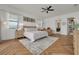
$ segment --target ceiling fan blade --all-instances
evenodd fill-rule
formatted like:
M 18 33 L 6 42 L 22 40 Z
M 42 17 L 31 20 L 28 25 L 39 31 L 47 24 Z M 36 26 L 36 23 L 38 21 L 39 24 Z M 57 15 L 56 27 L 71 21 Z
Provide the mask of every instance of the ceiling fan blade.
M 54 9 L 50 9 L 47 11 L 54 11 Z
M 41 9 L 45 10 L 47 9 L 43 8 Z
M 48 13 L 48 11 L 45 12 Z
M 46 9 L 49 9 L 53 6 L 50 6 Z
M 49 6 L 50 9 L 52 6 Z

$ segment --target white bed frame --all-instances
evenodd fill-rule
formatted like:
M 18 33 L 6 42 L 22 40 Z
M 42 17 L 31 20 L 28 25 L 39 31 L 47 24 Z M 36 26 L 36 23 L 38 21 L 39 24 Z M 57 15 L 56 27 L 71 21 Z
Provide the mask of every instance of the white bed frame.
M 31 42 L 34 42 L 36 40 L 40 39 L 40 38 L 48 36 L 48 33 L 45 31 L 33 31 L 29 32 L 25 31 L 24 34 L 24 36 L 31 40 Z

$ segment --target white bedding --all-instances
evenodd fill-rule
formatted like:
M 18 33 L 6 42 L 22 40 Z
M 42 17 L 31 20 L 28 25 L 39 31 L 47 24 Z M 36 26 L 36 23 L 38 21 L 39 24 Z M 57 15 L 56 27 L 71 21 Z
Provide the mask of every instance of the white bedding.
M 32 42 L 43 37 L 48 36 L 48 33 L 45 31 L 33 31 L 29 32 L 24 32 L 24 36 L 30 39 L 31 41 Z

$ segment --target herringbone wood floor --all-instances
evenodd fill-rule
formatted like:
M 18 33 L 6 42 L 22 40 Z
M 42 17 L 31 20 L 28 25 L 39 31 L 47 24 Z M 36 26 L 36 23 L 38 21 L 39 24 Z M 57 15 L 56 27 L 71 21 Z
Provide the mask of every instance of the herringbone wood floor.
M 71 36 L 57 35 L 52 35 L 60 38 L 59 39 L 58 41 L 57 41 L 43 52 L 42 51 L 41 55 L 73 55 L 74 54 L 73 51 L 73 37 Z M 32 55 L 32 53 L 30 53 L 30 51 L 25 48 L 24 47 L 18 40 L 12 40 L 8 41 L 0 43 L 0 54 L 3 55 Z

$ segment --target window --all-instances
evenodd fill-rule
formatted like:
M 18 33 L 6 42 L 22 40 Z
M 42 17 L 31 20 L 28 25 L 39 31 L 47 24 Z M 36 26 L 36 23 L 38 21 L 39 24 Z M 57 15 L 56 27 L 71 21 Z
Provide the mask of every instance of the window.
M 17 15 L 12 14 L 8 14 L 8 25 L 9 29 L 17 29 L 18 25 L 18 19 L 19 19 Z
M 10 29 L 16 29 L 18 25 L 18 21 L 12 21 L 15 19 L 11 20 L 8 20 L 8 25 Z

